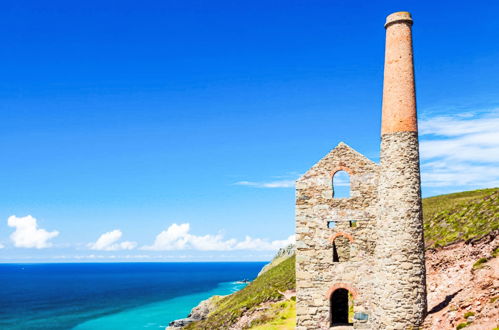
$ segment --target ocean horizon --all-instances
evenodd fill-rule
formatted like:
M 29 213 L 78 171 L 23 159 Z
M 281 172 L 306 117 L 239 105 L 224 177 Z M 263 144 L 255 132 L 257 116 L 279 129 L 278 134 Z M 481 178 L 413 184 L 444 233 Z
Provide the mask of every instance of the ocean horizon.
M 145 262 L 123 263 L 88 263 L 60 263 L 0 264 L 0 279 L 3 288 L 0 297 L 0 328 L 5 329 L 138 329 L 142 328 L 163 329 L 173 320 L 186 317 L 192 308 L 201 301 L 215 295 L 224 295 L 232 293 L 243 288 L 245 284 L 237 282 L 246 279 L 253 280 L 266 262 Z

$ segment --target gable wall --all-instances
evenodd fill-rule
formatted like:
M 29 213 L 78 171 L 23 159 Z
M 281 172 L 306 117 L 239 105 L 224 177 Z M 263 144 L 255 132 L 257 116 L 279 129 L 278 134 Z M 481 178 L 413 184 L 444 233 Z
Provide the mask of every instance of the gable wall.
M 297 329 L 320 329 L 329 328 L 330 309 L 329 296 L 338 287 L 347 288 L 354 296 L 354 312 L 372 315 L 372 286 L 374 267 L 375 229 L 377 205 L 378 166 L 346 145 L 342 143 L 314 166 L 296 183 L 296 187 L 297 291 Z M 349 171 L 351 185 L 350 198 L 338 199 L 333 198 L 332 177 L 337 170 Z M 333 262 L 332 239 L 336 236 L 336 247 L 341 253 L 350 243 L 350 257 L 348 261 Z M 355 328 L 371 328 L 370 318 L 368 321 L 354 321 Z M 327 227 L 327 221 L 336 221 L 336 226 L 332 230 Z M 348 220 L 357 220 L 357 227 L 351 227 Z

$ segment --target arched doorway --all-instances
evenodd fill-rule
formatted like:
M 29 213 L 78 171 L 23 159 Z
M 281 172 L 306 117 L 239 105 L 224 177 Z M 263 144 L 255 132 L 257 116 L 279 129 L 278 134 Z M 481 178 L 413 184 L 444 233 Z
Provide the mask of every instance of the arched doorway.
M 350 323 L 351 315 L 349 315 L 353 313 L 353 301 L 352 296 L 347 289 L 342 288 L 338 288 L 331 294 L 330 299 L 330 326 L 343 325 L 350 325 L 353 323 Z

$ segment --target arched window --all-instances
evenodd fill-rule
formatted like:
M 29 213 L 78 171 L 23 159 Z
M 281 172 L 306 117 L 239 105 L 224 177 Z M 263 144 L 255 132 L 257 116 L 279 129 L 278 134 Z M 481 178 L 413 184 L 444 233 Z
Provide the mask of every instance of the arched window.
M 353 325 L 353 319 L 354 313 L 353 306 L 354 302 L 353 300 L 353 296 L 347 289 L 343 288 L 338 288 L 331 294 L 330 299 L 330 326 L 347 325 Z
M 350 246 L 352 238 L 348 234 L 339 233 L 332 236 L 332 262 L 342 262 L 350 260 Z
M 333 198 L 349 198 L 350 196 L 350 177 L 348 173 L 345 171 L 341 170 L 336 172 L 333 176 L 332 183 L 333 187 L 332 192 L 333 190 Z

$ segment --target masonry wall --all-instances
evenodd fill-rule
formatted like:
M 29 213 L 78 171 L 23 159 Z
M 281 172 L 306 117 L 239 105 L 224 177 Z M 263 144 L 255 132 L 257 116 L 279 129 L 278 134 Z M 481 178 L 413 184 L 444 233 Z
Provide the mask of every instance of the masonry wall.
M 297 309 L 297 329 L 328 329 L 330 325 L 330 297 L 337 288 L 348 289 L 354 299 L 354 313 L 367 315 L 367 320 L 354 320 L 354 329 L 372 329 L 371 317 L 373 310 L 373 287 L 375 264 L 374 255 L 376 238 L 378 166 L 342 142 L 337 147 L 321 160 L 296 182 L 296 243 Z M 338 199 L 333 197 L 332 178 L 339 169 L 350 173 L 350 198 Z M 333 262 L 333 243 L 334 241 L 339 254 L 344 256 L 345 251 L 349 251 L 349 260 Z M 337 225 L 333 229 L 328 228 L 328 221 L 335 221 Z M 350 220 L 356 220 L 356 226 L 350 226 Z
M 417 132 L 399 132 L 383 135 L 381 147 L 381 170 L 379 190 L 380 194 L 378 230 L 377 236 L 379 241 L 376 247 L 377 269 L 378 276 L 376 290 L 377 304 L 383 307 L 373 315 L 377 329 L 399 329 L 418 328 L 422 323 L 427 311 L 425 272 L 423 226 L 420 185 L 418 142 Z

